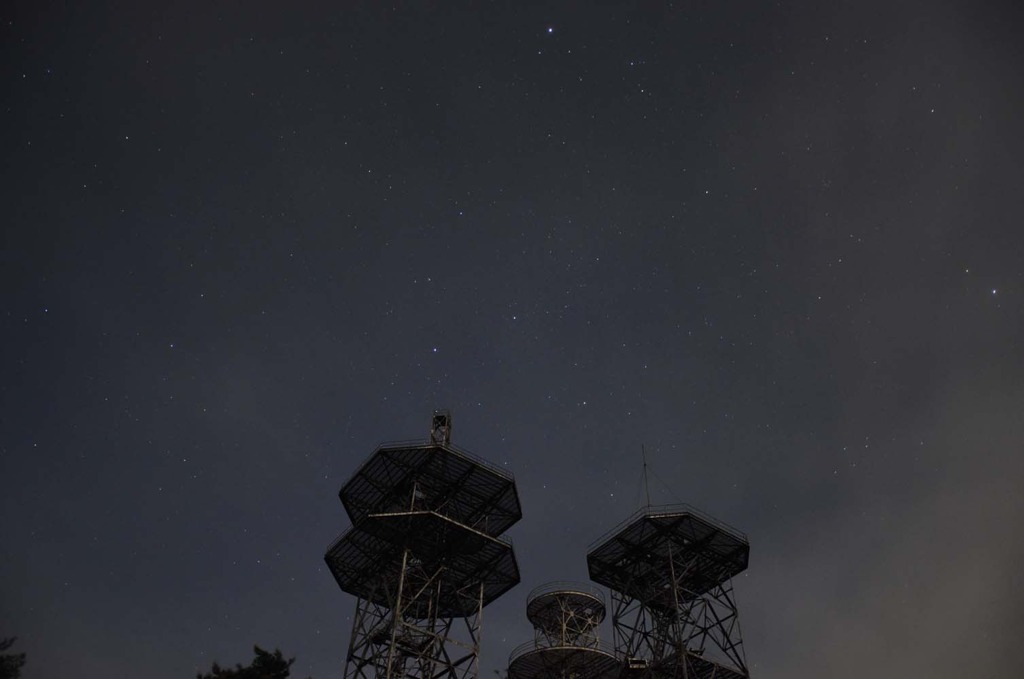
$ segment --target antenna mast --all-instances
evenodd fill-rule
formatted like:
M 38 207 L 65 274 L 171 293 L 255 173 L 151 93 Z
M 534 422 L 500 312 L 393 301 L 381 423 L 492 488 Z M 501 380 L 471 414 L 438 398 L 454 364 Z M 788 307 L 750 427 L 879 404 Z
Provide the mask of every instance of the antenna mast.
M 643 487 L 645 492 L 646 506 L 650 508 L 651 504 L 649 490 L 648 465 L 647 463 L 645 449 L 644 445 L 642 444 L 643 474 Z

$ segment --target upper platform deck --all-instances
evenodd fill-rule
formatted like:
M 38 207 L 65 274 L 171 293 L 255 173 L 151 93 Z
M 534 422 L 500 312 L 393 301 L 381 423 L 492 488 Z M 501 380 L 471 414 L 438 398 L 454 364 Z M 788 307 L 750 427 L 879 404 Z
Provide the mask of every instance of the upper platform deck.
M 448 443 L 420 442 L 382 444 L 359 468 L 339 492 L 339 496 L 354 525 L 359 526 L 369 514 L 409 511 L 429 511 L 443 515 L 454 521 L 490 536 L 498 536 L 521 518 L 522 514 L 514 479 L 510 473 Z
M 671 610 L 684 601 L 692 599 L 723 583 L 746 569 L 749 555 L 749 544 L 744 534 L 686 505 L 647 507 L 636 513 L 593 546 L 587 556 L 589 574 L 593 581 L 639 601 L 650 608 Z

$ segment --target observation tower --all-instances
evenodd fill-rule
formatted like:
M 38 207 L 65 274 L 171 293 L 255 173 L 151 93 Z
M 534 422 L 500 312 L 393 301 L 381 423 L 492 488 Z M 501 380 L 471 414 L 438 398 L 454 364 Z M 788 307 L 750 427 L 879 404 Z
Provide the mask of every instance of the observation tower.
M 589 585 L 573 583 L 558 582 L 544 585 L 531 592 L 527 600 L 527 616 L 535 630 L 534 639 L 514 649 L 510 656 L 507 679 L 611 679 L 619 673 L 620 664 L 610 649 L 601 646 L 597 628 L 606 616 L 605 598 L 600 590 Z
M 738 615 L 731 579 L 747 568 L 750 544 L 744 534 L 686 505 L 644 507 L 592 546 L 587 557 L 590 579 L 611 589 L 613 638 L 616 653 L 624 662 L 622 677 L 650 677 L 678 679 L 744 679 L 749 677 L 742 645 Z
M 482 608 L 519 583 L 519 571 L 512 545 L 501 534 L 522 517 L 514 479 L 509 473 L 451 445 L 451 416 L 446 410 L 433 414 L 429 441 L 381 445 L 359 468 L 338 494 L 353 524 L 328 549 L 324 559 L 341 589 L 357 599 L 344 673 L 345 679 L 475 679 L 478 675 Z

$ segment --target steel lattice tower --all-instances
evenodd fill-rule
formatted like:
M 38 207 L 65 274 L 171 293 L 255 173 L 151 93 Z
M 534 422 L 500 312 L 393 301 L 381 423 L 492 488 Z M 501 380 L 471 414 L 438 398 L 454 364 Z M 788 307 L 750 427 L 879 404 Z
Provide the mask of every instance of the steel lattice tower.
M 598 627 L 607 614 L 603 594 L 595 587 L 574 583 L 555 582 L 535 589 L 527 598 L 527 615 L 535 630 L 534 639 L 514 649 L 509 658 L 508 679 L 612 679 L 618 672 L 620 663 L 609 649 L 602 647 L 598 635 Z
M 742 679 L 749 676 L 744 656 L 737 609 L 731 579 L 748 567 L 749 543 L 743 534 L 684 504 L 664 507 L 645 507 L 594 545 L 587 556 L 590 579 L 611 589 L 614 645 L 623 662 L 623 676 L 665 679 Z
M 476 679 L 478 672 L 482 608 L 519 583 L 519 571 L 512 545 L 500 535 L 522 517 L 514 480 L 510 474 L 452 446 L 450 414 L 441 411 L 434 414 L 429 441 L 380 446 L 338 493 L 353 525 L 330 546 L 324 558 L 341 589 L 358 598 L 344 673 L 345 679 Z

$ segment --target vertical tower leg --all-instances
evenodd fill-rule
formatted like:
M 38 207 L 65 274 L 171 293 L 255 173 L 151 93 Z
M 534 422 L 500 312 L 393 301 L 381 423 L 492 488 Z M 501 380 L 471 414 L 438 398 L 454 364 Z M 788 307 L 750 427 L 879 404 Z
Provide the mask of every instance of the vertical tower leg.
M 639 601 L 612 590 L 611 595 L 613 607 L 612 614 L 613 640 L 614 647 L 624 655 L 627 663 L 626 668 L 635 674 L 648 668 L 660 665 L 672 649 L 668 642 L 671 637 L 666 632 L 665 628 L 668 621 L 658 616 Z
M 381 655 L 380 641 L 386 630 L 390 612 L 387 607 L 381 606 L 360 597 L 356 603 L 352 632 L 344 672 L 344 679 L 374 679 L 382 673 L 384 659 Z
M 727 581 L 705 593 L 680 610 L 680 624 L 679 637 L 681 646 L 700 656 L 724 660 L 738 669 L 744 674 L 748 673 L 745 660 L 737 607 L 731 582 Z
M 440 639 L 442 661 L 438 663 L 434 678 L 459 679 L 477 679 L 479 668 L 480 637 L 482 625 L 483 595 L 483 585 L 471 587 L 459 594 L 472 600 L 474 613 L 464 618 L 446 620 L 444 637 Z
M 397 579 L 381 577 L 376 588 L 387 600 L 387 605 L 380 605 L 364 599 L 358 600 L 344 675 L 345 679 L 476 679 L 479 672 L 479 658 L 484 592 L 482 584 L 473 585 L 461 594 L 474 612 L 463 619 L 438 615 L 438 601 L 441 591 L 443 566 L 426 571 L 418 560 L 406 552 Z

